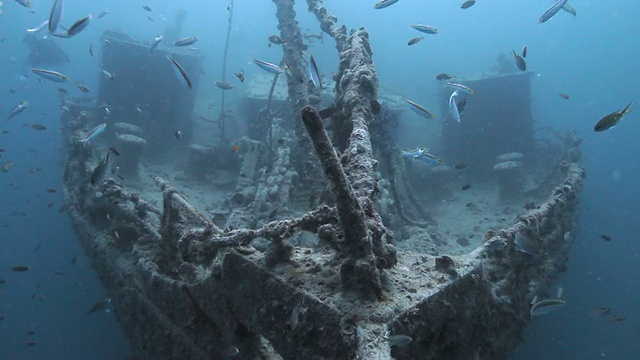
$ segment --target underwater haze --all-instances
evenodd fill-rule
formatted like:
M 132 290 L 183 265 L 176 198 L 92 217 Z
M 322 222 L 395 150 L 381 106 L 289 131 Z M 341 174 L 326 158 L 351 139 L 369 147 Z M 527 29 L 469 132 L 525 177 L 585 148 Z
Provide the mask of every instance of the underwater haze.
M 348 28 L 367 28 L 380 84 L 406 97 L 418 99 L 428 108 L 440 113 L 442 84 L 434 80 L 438 73 L 463 74 L 494 69 L 501 54 L 510 58 L 527 45 L 526 69 L 534 72 L 531 91 L 535 128 L 549 127 L 561 134 L 573 128 L 584 141 L 581 148 L 587 173 L 579 213 L 577 234 L 566 270 L 556 282 L 564 288 L 565 307 L 555 312 L 534 318 L 523 333 L 523 340 L 511 359 L 638 359 L 640 353 L 640 111 L 627 114 L 615 127 L 602 132 L 594 132 L 596 121 L 632 102 L 640 106 L 640 21 L 640 2 L 633 0 L 569 0 L 577 15 L 562 10 L 544 24 L 537 20 L 554 1 L 479 0 L 468 9 L 460 9 L 464 0 L 401 0 L 385 9 L 374 9 L 375 0 L 325 0 L 324 5 Z M 106 30 L 116 30 L 149 45 L 183 9 L 186 13 L 182 34 L 200 39 L 194 45 L 203 56 L 204 73 L 199 87 L 216 105 L 221 92 L 212 82 L 217 79 L 233 80 L 233 73 L 241 69 L 248 78 L 263 72 L 250 62 L 254 57 L 278 63 L 282 56 L 281 46 L 269 46 L 268 35 L 278 33 L 274 3 L 268 0 L 235 0 L 226 75 L 221 72 L 228 20 L 229 1 L 136 1 L 65 0 L 62 25 L 68 27 L 90 13 L 94 15 L 86 29 L 71 38 L 49 38 L 70 60 L 47 65 L 54 53 L 36 59 L 24 39 L 28 28 L 36 28 L 49 16 L 54 0 L 31 0 L 31 10 L 15 0 L 0 0 L 0 128 L 0 162 L 2 169 L 0 176 L 0 278 L 7 282 L 0 285 L 0 359 L 124 359 L 132 354 L 110 305 L 88 314 L 93 305 L 108 297 L 72 229 L 63 207 L 59 88 L 64 88 L 71 96 L 96 96 L 101 72 L 101 34 Z M 333 40 L 325 34 L 322 41 L 315 41 L 311 49 L 322 75 L 328 79 L 337 71 L 338 57 Z M 412 122 L 397 141 L 406 148 L 437 136 L 434 126 L 408 116 Z M 310 34 L 321 34 L 317 19 L 307 12 L 306 1 L 295 2 L 301 29 Z M 66 83 L 44 81 L 30 70 L 34 67 L 56 70 L 73 80 Z M 408 26 L 417 23 L 438 27 L 438 35 L 422 34 Z M 226 95 L 232 103 L 242 97 L 242 86 Z M 598 308 L 610 308 L 618 320 L 598 314 Z M 80 81 L 92 91 L 85 95 L 74 83 Z M 46 28 L 33 34 L 37 40 L 48 36 Z M 407 40 L 419 35 L 425 38 L 409 47 Z M 12 113 L 25 100 L 29 104 L 22 112 Z M 29 271 L 11 271 L 14 266 L 29 266 Z

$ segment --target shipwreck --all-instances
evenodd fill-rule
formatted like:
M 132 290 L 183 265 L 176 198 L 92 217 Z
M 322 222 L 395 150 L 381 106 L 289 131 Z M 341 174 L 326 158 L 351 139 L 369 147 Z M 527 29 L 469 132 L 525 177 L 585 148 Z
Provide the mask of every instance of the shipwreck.
M 106 71 L 124 75 L 134 59 L 146 69 L 112 79 L 102 79 L 98 99 L 62 98 L 67 111 L 63 112 L 65 197 L 73 225 L 84 248 L 110 297 L 134 353 L 143 359 L 501 359 L 521 341 L 521 332 L 531 318 L 531 300 L 546 298 L 551 283 L 564 268 L 573 239 L 574 218 L 585 173 L 580 164 L 580 139 L 570 132 L 557 141 L 537 141 L 530 111 L 529 73 L 489 73 L 470 76 L 465 83 L 478 89 L 479 96 L 514 97 L 508 108 L 467 110 L 461 123 L 442 122 L 444 166 L 428 167 L 404 156 L 393 135 L 405 99 L 380 92 L 367 31 L 363 28 L 348 30 L 317 0 L 307 0 L 309 10 L 317 17 L 322 31 L 334 39 L 340 60 L 332 85 L 325 81 L 325 93 L 297 77 L 274 74 L 262 98 L 247 97 L 243 115 L 248 130 L 235 134 L 239 115 L 223 108 L 214 125 L 199 120 L 194 111 L 201 58 L 189 52 L 173 54 L 193 76 L 193 92 L 177 87 L 161 48 L 149 53 L 148 45 L 114 32 L 104 33 L 103 63 Z M 283 64 L 306 75 L 305 42 L 295 19 L 294 0 L 274 0 L 283 48 Z M 112 155 L 106 177 L 94 185 L 88 179 L 103 160 L 111 145 L 121 156 Z M 77 141 L 89 129 L 106 122 L 106 133 L 88 145 Z M 201 140 L 202 124 L 216 128 L 207 143 Z M 495 123 L 508 116 L 509 137 Z M 323 120 L 318 109 L 335 108 L 330 120 Z M 452 165 L 465 161 L 472 166 L 458 170 Z M 460 188 L 460 175 L 474 187 Z M 466 136 L 479 133 L 465 149 Z M 472 191 L 478 194 L 471 202 L 465 197 Z

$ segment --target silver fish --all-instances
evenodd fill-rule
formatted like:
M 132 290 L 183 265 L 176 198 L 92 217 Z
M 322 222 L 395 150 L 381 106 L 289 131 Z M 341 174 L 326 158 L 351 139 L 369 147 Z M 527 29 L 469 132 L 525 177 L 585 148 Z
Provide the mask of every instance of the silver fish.
M 102 72 L 108 80 L 114 81 L 115 79 L 115 75 L 112 73 L 106 70 L 102 70 Z
M 563 10 L 571 14 L 575 17 L 577 16 L 577 12 L 576 11 L 569 3 L 564 3 L 566 4 L 562 7 L 562 11 Z
M 532 256 L 537 257 L 541 255 L 541 247 L 537 240 L 534 238 L 521 232 L 517 232 L 514 237 L 514 243 L 517 250 L 521 252 Z
M 99 19 L 103 18 L 105 16 L 109 13 L 109 10 L 107 9 L 103 10 L 97 17 Z
M 284 71 L 284 69 L 276 65 L 262 60 L 256 59 L 254 57 L 253 61 L 257 66 L 266 71 L 271 73 L 278 74 L 282 74 Z
M 216 86 L 221 89 L 226 90 L 232 90 L 233 88 L 234 87 L 230 84 L 224 81 L 220 80 L 216 80 L 215 83 Z
M 374 6 L 375 9 L 382 9 L 390 6 L 398 2 L 400 0 L 382 0 L 377 3 Z
M 35 28 L 32 28 L 25 30 L 29 33 L 36 33 L 40 31 L 42 29 L 49 24 L 49 20 L 44 20 L 39 26 Z
M 408 99 L 405 101 L 410 105 L 410 109 L 419 115 L 427 119 L 433 119 L 435 115 L 422 106 Z
M 56 82 L 66 82 L 70 79 L 65 75 L 55 71 L 37 68 L 32 68 L 32 72 L 38 75 L 42 78 L 48 80 Z
M 439 32 L 440 31 L 436 28 L 428 25 L 416 24 L 412 24 L 411 27 L 421 32 L 428 34 L 438 34 Z
M 83 143 L 88 143 L 94 139 L 102 133 L 103 133 L 107 126 L 107 124 L 105 123 L 101 123 L 89 132 L 89 134 L 79 140 L 78 141 L 78 142 Z
M 8 120 L 9 120 L 16 116 L 22 112 L 27 108 L 29 104 L 28 101 L 24 101 L 12 108 L 8 115 L 7 121 Z
M 48 26 L 49 32 L 53 34 L 57 29 L 60 23 L 62 17 L 64 6 L 64 0 L 55 0 L 49 16 L 49 22 Z
M 390 347 L 396 346 L 401 347 L 405 346 L 412 342 L 412 338 L 406 335 L 398 334 L 396 335 L 391 335 L 385 338 L 388 342 Z
M 92 18 L 92 17 L 91 13 L 89 15 L 83 18 L 78 20 L 67 30 L 66 34 L 71 37 L 76 35 L 85 29 L 89 24 Z
M 189 38 L 184 38 L 179 40 L 175 42 L 174 43 L 175 46 L 188 46 L 195 43 L 198 40 L 197 37 L 187 37 Z
M 153 51 L 159 44 L 162 41 L 163 37 L 164 36 L 160 35 L 155 38 L 153 43 L 150 49 L 150 52 L 154 52 Z
M 533 304 L 530 310 L 531 317 L 538 316 L 550 313 L 560 308 L 566 304 L 566 301 L 558 298 L 559 299 L 548 299 L 539 301 Z
M 475 94 L 475 91 L 467 86 L 464 85 L 459 83 L 448 82 L 447 84 L 446 82 L 446 86 L 454 89 L 454 90 L 462 92 L 470 95 Z
M 563 8 L 567 2 L 567 0 L 558 0 L 546 10 L 540 18 L 539 17 L 538 23 L 543 23 L 549 20 Z
M 309 66 L 308 64 L 310 77 L 314 86 L 320 89 L 323 89 L 322 85 L 317 64 L 313 56 L 314 55 L 310 55 L 309 60 Z
M 450 95 L 448 106 L 449 104 L 449 112 L 452 118 L 458 122 L 462 121 L 461 120 L 459 111 L 457 106 L 456 99 L 455 99 L 459 92 L 455 91 Z
M 191 89 L 192 89 L 192 83 L 187 73 L 181 65 L 175 59 L 167 57 L 168 60 L 173 64 L 174 68 L 175 71 L 179 79 L 184 83 Z

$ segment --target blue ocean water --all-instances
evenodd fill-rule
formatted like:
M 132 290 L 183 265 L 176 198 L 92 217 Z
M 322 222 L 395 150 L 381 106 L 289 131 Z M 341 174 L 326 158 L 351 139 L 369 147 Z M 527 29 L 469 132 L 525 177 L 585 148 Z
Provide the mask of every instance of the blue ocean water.
M 527 66 L 536 74 L 532 81 L 533 111 L 538 126 L 549 126 L 561 132 L 574 128 L 584 140 L 582 147 L 587 174 L 574 246 L 567 270 L 558 280 L 568 304 L 561 310 L 533 320 L 525 332 L 525 341 L 514 354 L 512 359 L 637 359 L 640 355 L 640 210 L 638 203 L 640 112 L 630 114 L 616 127 L 599 134 L 592 131 L 596 120 L 640 98 L 640 77 L 638 70 L 640 35 L 640 2 L 629 0 L 571 0 L 578 14 L 575 18 L 564 11 L 542 25 L 536 21 L 552 1 L 480 0 L 468 10 L 460 10 L 461 0 L 402 0 L 387 9 L 373 10 L 374 1 L 325 0 L 326 5 L 348 28 L 367 27 L 381 84 L 438 109 L 438 85 L 433 78 L 435 74 L 481 71 L 495 67 L 497 55 L 528 45 Z M 33 12 L 12 0 L 3 0 L 0 21 L 0 127 L 9 133 L 0 135 L 0 163 L 13 162 L 13 168 L 0 174 L 0 277 L 8 282 L 0 287 L 0 359 L 123 359 L 131 352 L 112 313 L 85 314 L 94 303 L 106 295 L 76 239 L 65 214 L 56 212 L 62 204 L 61 179 L 58 83 L 40 82 L 24 63 L 29 52 L 22 40 L 27 28 L 35 27 L 48 17 L 53 0 L 32 0 Z M 183 34 L 199 36 L 198 48 L 205 54 L 205 72 L 210 80 L 220 77 L 229 1 L 96 1 L 66 0 L 63 24 L 68 25 L 91 12 L 95 17 L 107 8 L 110 13 L 102 19 L 94 19 L 86 30 L 74 38 L 54 40 L 70 57 L 72 63 L 54 68 L 96 90 L 100 73 L 100 35 L 107 29 L 117 29 L 139 40 L 150 41 L 161 33 L 180 8 L 188 12 Z M 228 70 L 243 69 L 248 77 L 261 71 L 248 63 L 254 57 L 276 62 L 281 58 L 281 49 L 267 46 L 266 34 L 278 34 L 275 13 L 274 3 L 266 0 L 236 0 Z M 333 42 L 326 36 L 312 50 L 321 70 L 328 75 L 336 71 L 338 57 Z M 407 25 L 420 22 L 438 27 L 441 32 L 412 47 L 405 46 L 408 39 L 420 35 Z M 299 20 L 304 31 L 320 33 L 317 21 L 306 12 L 305 2 L 297 1 Z M 596 307 L 611 307 L 615 314 L 626 319 L 621 325 L 604 317 L 590 316 Z M 29 100 L 29 108 L 8 122 L 5 118 L 14 105 Z M 28 265 L 32 269 L 24 273 L 10 272 L 11 266 Z M 72 84 L 61 85 L 74 96 L 83 95 Z M 49 129 L 40 132 L 24 125 L 42 123 Z M 558 91 L 571 95 L 569 102 L 558 97 Z M 612 242 L 602 241 L 600 234 L 611 236 Z M 36 347 L 25 346 L 26 341 L 37 341 Z M 87 54 L 90 43 L 97 57 Z M 142 9 L 143 4 L 152 7 L 151 13 Z

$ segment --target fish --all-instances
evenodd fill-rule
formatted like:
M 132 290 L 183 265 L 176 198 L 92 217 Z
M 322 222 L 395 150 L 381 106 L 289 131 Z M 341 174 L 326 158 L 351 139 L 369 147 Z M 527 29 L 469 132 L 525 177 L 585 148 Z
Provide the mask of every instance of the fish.
M 613 240 L 612 239 L 610 236 L 603 234 L 599 236 L 604 240 L 609 242 Z
M 111 146 L 107 147 L 108 151 L 117 156 L 120 156 L 121 154 L 117 149 Z
M 223 359 L 229 359 L 234 358 L 240 354 L 239 348 L 232 346 L 223 351 L 222 354 Z
M 445 81 L 453 78 L 454 77 L 450 75 L 445 73 L 441 73 L 437 75 L 436 76 L 436 80 L 441 81 Z
M 422 106 L 408 99 L 406 101 L 409 105 L 410 109 L 416 113 L 417 114 L 427 119 L 432 119 L 436 116 L 432 113 Z
M 326 108 L 319 111 L 319 116 L 320 114 L 321 119 L 325 119 L 331 117 L 338 111 L 337 107 L 333 106 Z
M 78 256 L 76 255 L 74 255 L 71 259 L 71 263 L 72 265 L 76 263 L 77 261 Z
M 449 108 L 449 113 L 452 118 L 458 122 L 462 121 L 461 120 L 460 114 L 457 106 L 456 99 L 455 99 L 459 92 L 455 91 L 451 94 L 448 104 Z
M 105 123 L 101 123 L 92 129 L 85 137 L 84 137 L 77 141 L 85 144 L 90 142 L 106 130 L 107 124 Z
M 563 10 L 571 14 L 575 17 L 577 16 L 577 13 L 575 9 L 567 2 L 562 6 L 562 10 Z
M 239 148 L 240 148 L 239 145 L 235 144 L 237 145 L 233 145 L 231 149 L 231 152 L 234 153 L 238 152 Z
M 7 120 L 10 120 L 28 108 L 29 102 L 27 101 L 23 101 L 11 109 L 8 114 Z
M 609 321 L 617 323 L 621 325 L 623 325 L 623 323 L 621 323 L 627 319 L 618 316 L 614 314 L 609 314 L 608 318 L 609 320 Z
M 521 51 L 521 54 L 522 58 L 526 58 L 526 57 L 528 53 L 528 49 L 527 45 L 524 45 Z
M 515 52 L 515 50 L 512 50 L 514 57 L 514 61 L 516 66 L 519 70 L 524 71 L 526 70 L 526 63 L 524 59 L 520 55 Z
M 632 104 L 633 103 L 629 103 L 624 109 L 620 111 L 616 111 L 609 114 L 599 120 L 594 127 L 594 131 L 601 132 L 611 128 L 618 124 L 621 119 L 627 114 L 635 110 L 636 109 L 629 109 Z
M 566 304 L 566 301 L 559 298 L 555 299 L 547 299 L 535 302 L 532 306 L 530 310 L 530 314 L 532 317 L 547 314 L 556 310 L 560 308 Z
M 558 93 L 558 95 L 562 98 L 566 100 L 569 100 L 570 98 L 570 96 L 568 94 L 564 93 Z
M 465 163 L 459 163 L 454 166 L 454 169 L 458 170 L 462 170 L 467 168 L 471 166 Z
M 66 82 L 70 79 L 67 76 L 61 73 L 51 70 L 36 68 L 32 68 L 32 72 L 44 79 L 56 82 Z
M 276 35 L 270 35 L 268 38 L 269 42 L 270 42 L 277 45 L 282 45 L 286 43 L 284 41 L 280 36 Z
M 428 25 L 416 24 L 412 24 L 411 27 L 421 32 L 428 34 L 438 34 L 439 32 L 440 31 L 436 28 Z
M 25 345 L 31 347 L 35 346 L 39 343 L 37 341 L 29 340 L 28 340 L 24 342 Z
M 472 89 L 462 84 L 458 83 L 449 82 L 445 84 L 447 85 L 445 86 L 452 88 L 457 92 L 460 91 L 464 93 L 472 95 L 473 94 L 475 94 L 475 91 Z
M 311 56 L 310 54 L 308 67 L 309 69 L 309 74 L 312 82 L 315 87 L 318 88 L 322 90 L 323 87 L 321 81 L 317 64 L 312 54 Z
M 275 74 L 282 74 L 285 70 L 279 66 L 276 65 L 262 60 L 256 59 L 254 57 L 253 61 L 257 66 L 266 71 Z
M 46 26 L 48 25 L 49 21 L 50 20 L 45 20 L 38 26 L 34 28 L 28 28 L 26 31 L 29 33 L 36 33 L 38 32 Z
M 115 80 L 115 74 L 103 69 L 102 72 L 103 74 L 108 80 L 113 81 Z
M 29 266 L 19 265 L 11 268 L 12 271 L 17 272 L 25 272 L 29 270 L 30 270 L 30 268 Z
M 17 3 L 27 8 L 31 9 L 32 7 L 32 5 L 30 1 L 28 0 L 16 0 Z
M 83 92 L 88 93 L 90 92 L 90 89 L 82 83 L 79 82 L 75 84 L 78 88 L 79 89 Z
M 428 164 L 444 164 L 444 160 L 441 159 L 429 153 L 427 148 L 418 148 L 413 150 L 402 150 L 403 157 L 414 160 L 420 160 Z
M 461 188 L 461 190 L 467 190 L 471 188 L 471 184 L 469 183 L 464 184 Z
M 466 97 L 461 100 L 462 101 L 457 102 L 456 107 L 457 105 L 458 111 L 460 114 L 461 115 L 463 114 L 466 104 L 467 99 Z
M 82 31 L 89 25 L 90 21 L 93 17 L 90 13 L 89 15 L 76 21 L 67 31 L 66 34 L 70 37 L 74 36 L 81 32 Z
M 612 308 L 610 307 L 597 307 L 599 308 L 595 308 L 591 311 L 589 316 L 592 317 L 598 316 L 601 315 L 606 315 L 611 314 Z
M 5 173 L 9 171 L 10 171 L 14 164 L 12 161 L 6 161 L 2 166 L 1 170 Z
M 100 19 L 106 16 L 109 12 L 109 10 L 107 9 L 103 10 L 97 17 L 99 19 Z
M 152 10 L 150 7 L 145 5 L 146 6 L 142 6 L 143 9 L 148 12 L 151 12 Z
M 225 81 L 221 80 L 217 80 L 214 82 L 217 87 L 224 90 L 232 90 L 233 88 L 233 86 Z
M 538 23 L 543 23 L 547 21 L 557 14 L 560 9 L 562 9 L 567 2 L 567 0 L 558 0 L 553 4 L 544 12 L 540 18 L 539 17 Z
M 467 0 L 461 4 L 461 9 L 467 9 L 474 5 L 477 2 L 474 0 Z
M 374 3 L 374 8 L 377 9 L 382 9 L 390 6 L 398 2 L 400 0 L 382 0 L 375 4 Z
M 166 57 L 173 64 L 176 74 L 181 81 L 189 87 L 189 89 L 192 89 L 192 83 L 187 73 L 181 65 L 173 58 Z
M 558 286 L 558 290 L 555 299 L 546 299 L 538 301 L 538 296 L 534 297 L 531 303 L 531 309 L 529 312 L 531 315 L 531 317 L 547 314 L 556 310 L 564 306 L 567 302 L 562 299 L 562 295 L 563 291 L 562 287 Z
M 55 33 L 59 25 L 61 20 L 64 7 L 64 0 L 55 0 L 51 10 L 49 18 L 48 29 L 51 34 Z
M 182 137 L 183 135 L 181 131 L 179 130 L 175 130 L 174 133 L 174 138 L 177 139 L 183 138 Z
M 425 38 L 423 37 L 415 37 L 411 39 L 410 39 L 407 44 L 409 46 L 411 46 L 418 43 L 419 42 Z
M 149 16 L 147 16 L 147 19 L 152 22 L 154 22 L 153 18 Z
M 412 338 L 406 335 L 398 334 L 394 335 L 389 335 L 388 337 L 384 337 L 384 339 L 388 342 L 390 347 L 396 346 L 401 347 L 405 346 L 412 342 Z
M 241 72 L 238 72 L 234 73 L 234 76 L 242 83 L 244 82 L 245 78 L 244 74 Z
M 92 44 L 90 44 L 88 50 L 89 53 L 91 57 L 94 57 L 93 49 L 92 48 Z
M 45 130 L 48 128 L 44 125 L 39 123 L 37 124 L 35 124 L 31 125 L 32 128 L 38 130 Z
M 5 284 L 8 282 L 4 279 L 0 278 L 0 284 Z
M 198 38 L 194 36 L 195 37 L 190 37 L 181 39 L 174 42 L 174 45 L 179 47 L 192 45 L 193 44 L 198 41 Z
M 104 178 L 107 172 L 108 164 L 110 157 L 110 153 L 108 150 L 104 160 L 99 163 L 94 169 L 90 177 L 90 183 L 91 185 L 95 185 L 102 181 Z
M 150 52 L 154 52 L 153 51 L 159 44 L 162 41 L 163 37 L 164 36 L 160 35 L 156 37 L 155 37 L 151 47 L 150 50 Z
M 519 231 L 514 236 L 514 243 L 517 250 L 521 252 L 532 256 L 537 257 L 541 255 L 541 247 L 538 241 L 534 238 Z
M 90 314 L 100 310 L 104 309 L 111 303 L 111 299 L 110 298 L 106 298 L 96 302 L 87 312 L 87 314 Z

